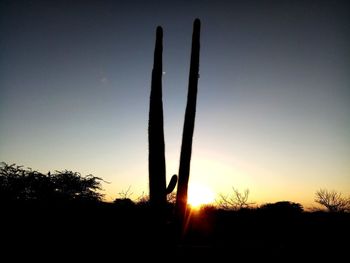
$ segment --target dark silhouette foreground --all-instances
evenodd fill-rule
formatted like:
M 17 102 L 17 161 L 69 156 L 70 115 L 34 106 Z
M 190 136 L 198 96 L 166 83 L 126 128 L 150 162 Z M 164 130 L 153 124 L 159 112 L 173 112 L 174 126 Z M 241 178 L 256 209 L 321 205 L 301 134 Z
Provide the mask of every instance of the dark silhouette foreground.
M 23 202 L 12 202 L 11 206 L 2 204 L 1 211 L 2 240 L 6 240 L 2 246 L 4 252 L 13 249 L 24 252 L 34 258 L 45 257 L 46 253 L 65 258 L 84 258 L 110 256 L 126 256 L 130 259 L 162 258 L 163 253 L 170 253 L 172 259 L 185 259 L 189 257 L 200 259 L 212 258 L 221 259 L 234 257 L 252 259 L 258 256 L 262 259 L 280 259 L 285 257 L 297 259 L 309 255 L 318 255 L 322 247 L 327 247 L 327 255 L 340 256 L 347 251 L 347 244 L 344 240 L 349 236 L 350 213 L 301 212 L 293 209 L 264 208 L 260 209 L 232 211 L 220 210 L 210 207 L 204 208 L 200 211 L 192 211 L 186 229 L 185 235 L 181 242 L 177 242 L 173 220 L 173 205 L 169 204 L 167 214 L 168 221 L 163 225 L 156 225 L 148 203 L 142 203 L 136 204 L 130 201 L 111 203 L 91 203 L 67 202 L 63 205 L 57 203 L 50 206 L 38 202 L 27 201 Z M 14 253 L 11 257 L 23 255 Z
M 167 203 L 165 214 L 166 218 L 163 224 L 159 224 L 159 220 L 155 220 L 150 204 L 145 200 L 135 203 L 127 198 L 121 198 L 112 203 L 103 202 L 95 190 L 100 187 L 100 179 L 92 176 L 84 177 L 72 172 L 60 172 L 46 175 L 16 166 L 3 164 L 0 170 L 0 202 L 1 251 L 4 258 L 10 257 L 12 261 L 27 259 L 62 260 L 67 261 L 76 259 L 80 260 L 93 259 L 101 260 L 125 256 L 129 260 L 162 260 L 171 261 L 192 259 L 197 260 L 220 260 L 245 259 L 276 260 L 282 262 L 286 259 L 298 260 L 307 256 L 313 259 L 319 257 L 342 258 L 348 249 L 346 241 L 350 233 L 350 213 L 304 212 L 300 204 L 285 201 L 272 204 L 267 204 L 255 209 L 225 210 L 210 206 L 205 207 L 198 211 L 189 209 L 189 219 L 186 224 L 184 235 L 181 241 L 177 239 L 175 223 L 175 210 L 174 203 Z

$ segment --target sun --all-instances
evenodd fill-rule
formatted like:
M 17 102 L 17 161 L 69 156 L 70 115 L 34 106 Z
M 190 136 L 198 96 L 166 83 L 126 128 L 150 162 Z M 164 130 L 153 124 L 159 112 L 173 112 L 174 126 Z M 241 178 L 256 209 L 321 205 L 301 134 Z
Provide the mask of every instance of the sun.
M 197 184 L 190 185 L 192 184 L 189 185 L 188 196 L 188 203 L 191 207 L 195 208 L 199 208 L 201 205 L 208 204 L 214 202 L 215 196 L 212 190 L 209 188 L 203 185 Z

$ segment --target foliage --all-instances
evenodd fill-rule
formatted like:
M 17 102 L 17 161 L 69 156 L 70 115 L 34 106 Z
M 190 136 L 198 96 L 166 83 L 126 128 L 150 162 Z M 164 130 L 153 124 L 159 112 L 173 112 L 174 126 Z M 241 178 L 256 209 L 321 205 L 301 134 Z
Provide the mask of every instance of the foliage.
M 149 204 L 150 198 L 149 200 L 149 195 L 147 195 L 143 192 L 135 201 L 137 205 L 142 206 L 148 206 Z M 169 206 L 175 205 L 176 199 L 176 192 L 172 192 L 166 195 L 166 197 L 167 205 L 171 205 Z
M 278 201 L 280 202 L 272 203 L 268 203 L 261 206 L 260 207 L 261 210 L 277 213 L 299 213 L 303 212 L 303 207 L 300 203 L 296 203 L 288 201 Z
M 116 207 L 127 209 L 128 208 L 132 208 L 136 205 L 135 204 L 130 198 L 133 194 L 134 193 L 129 190 L 131 190 L 131 186 L 130 185 L 126 191 L 123 190 L 117 194 L 121 197 L 120 198 L 116 198 L 113 202 Z
M 146 195 L 143 191 L 142 194 L 136 199 L 136 203 L 139 204 L 145 204 L 149 203 L 149 195 Z
M 173 193 L 169 193 L 167 196 L 167 202 L 170 204 L 175 204 L 176 202 L 176 192 L 171 192 Z
M 347 198 L 343 197 L 342 193 L 332 190 L 333 191 L 329 191 L 326 189 L 321 189 L 316 192 L 315 202 L 323 206 L 330 212 L 349 212 L 350 210 L 350 197 Z
M 81 176 L 79 173 L 66 170 L 53 173 L 43 174 L 30 168 L 26 169 L 15 164 L 9 165 L 3 162 L 0 164 L 0 200 L 5 202 L 16 201 L 69 201 L 73 200 L 96 201 L 102 201 L 103 195 L 98 191 L 102 190 L 101 182 L 103 180 L 90 174 L 86 176 Z
M 116 199 L 130 199 L 130 198 L 133 194 L 134 193 L 129 190 L 131 190 L 131 186 L 130 185 L 126 191 L 123 190 L 117 194 L 121 197 L 119 198 Z
M 249 208 L 256 203 L 251 202 L 248 202 L 249 194 L 249 189 L 245 189 L 244 193 L 239 192 L 239 190 L 232 187 L 234 193 L 230 195 L 226 195 L 220 194 L 219 199 L 220 197 L 220 199 L 216 201 L 217 205 L 220 209 L 231 210 L 237 210 L 247 208 Z
M 129 198 L 116 198 L 113 203 L 114 203 L 115 206 L 121 208 L 130 208 L 135 206 L 135 203 Z

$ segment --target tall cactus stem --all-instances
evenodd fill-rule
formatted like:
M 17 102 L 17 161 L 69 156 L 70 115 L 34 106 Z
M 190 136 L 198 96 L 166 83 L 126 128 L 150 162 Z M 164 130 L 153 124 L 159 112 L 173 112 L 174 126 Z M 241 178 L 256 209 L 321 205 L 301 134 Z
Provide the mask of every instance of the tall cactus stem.
M 195 19 L 193 26 L 192 44 L 190 68 L 187 101 L 183 130 L 181 150 L 180 158 L 179 175 L 176 203 L 176 213 L 182 226 L 185 221 L 187 205 L 187 195 L 190 170 L 190 165 L 192 150 L 192 144 L 195 121 L 196 107 L 198 85 L 199 69 L 200 40 L 200 19 Z
M 156 40 L 154 54 L 154 63 L 152 73 L 149 116 L 148 130 L 149 148 L 149 190 L 151 206 L 158 209 L 165 206 L 166 202 L 166 173 L 165 154 L 165 150 L 163 120 L 162 84 L 162 56 L 163 48 L 162 44 L 163 36 L 163 29 L 158 25 L 156 32 Z

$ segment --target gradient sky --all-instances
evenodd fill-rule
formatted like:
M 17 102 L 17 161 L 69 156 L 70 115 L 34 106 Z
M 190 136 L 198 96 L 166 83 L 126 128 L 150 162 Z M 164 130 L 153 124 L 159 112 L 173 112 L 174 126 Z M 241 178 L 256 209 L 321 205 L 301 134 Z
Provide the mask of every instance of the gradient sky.
M 193 20 L 198 16 L 202 22 L 199 89 L 190 183 L 209 186 L 217 193 L 230 193 L 232 185 L 241 190 L 249 187 L 251 200 L 259 203 L 289 200 L 312 206 L 315 191 L 321 188 L 334 189 L 350 195 L 350 6 L 348 1 L 93 1 L 14 1 L 0 1 L 0 161 L 20 164 L 43 172 L 67 169 L 104 178 L 109 184 L 104 184 L 106 198 L 113 199 L 130 186 L 135 198 L 143 193 L 148 194 L 148 139 L 147 134 L 149 99 L 156 25 L 162 25 L 164 30 L 163 77 L 163 93 L 167 171 L 167 178 L 178 171 L 181 139 L 187 91 L 192 28 Z

